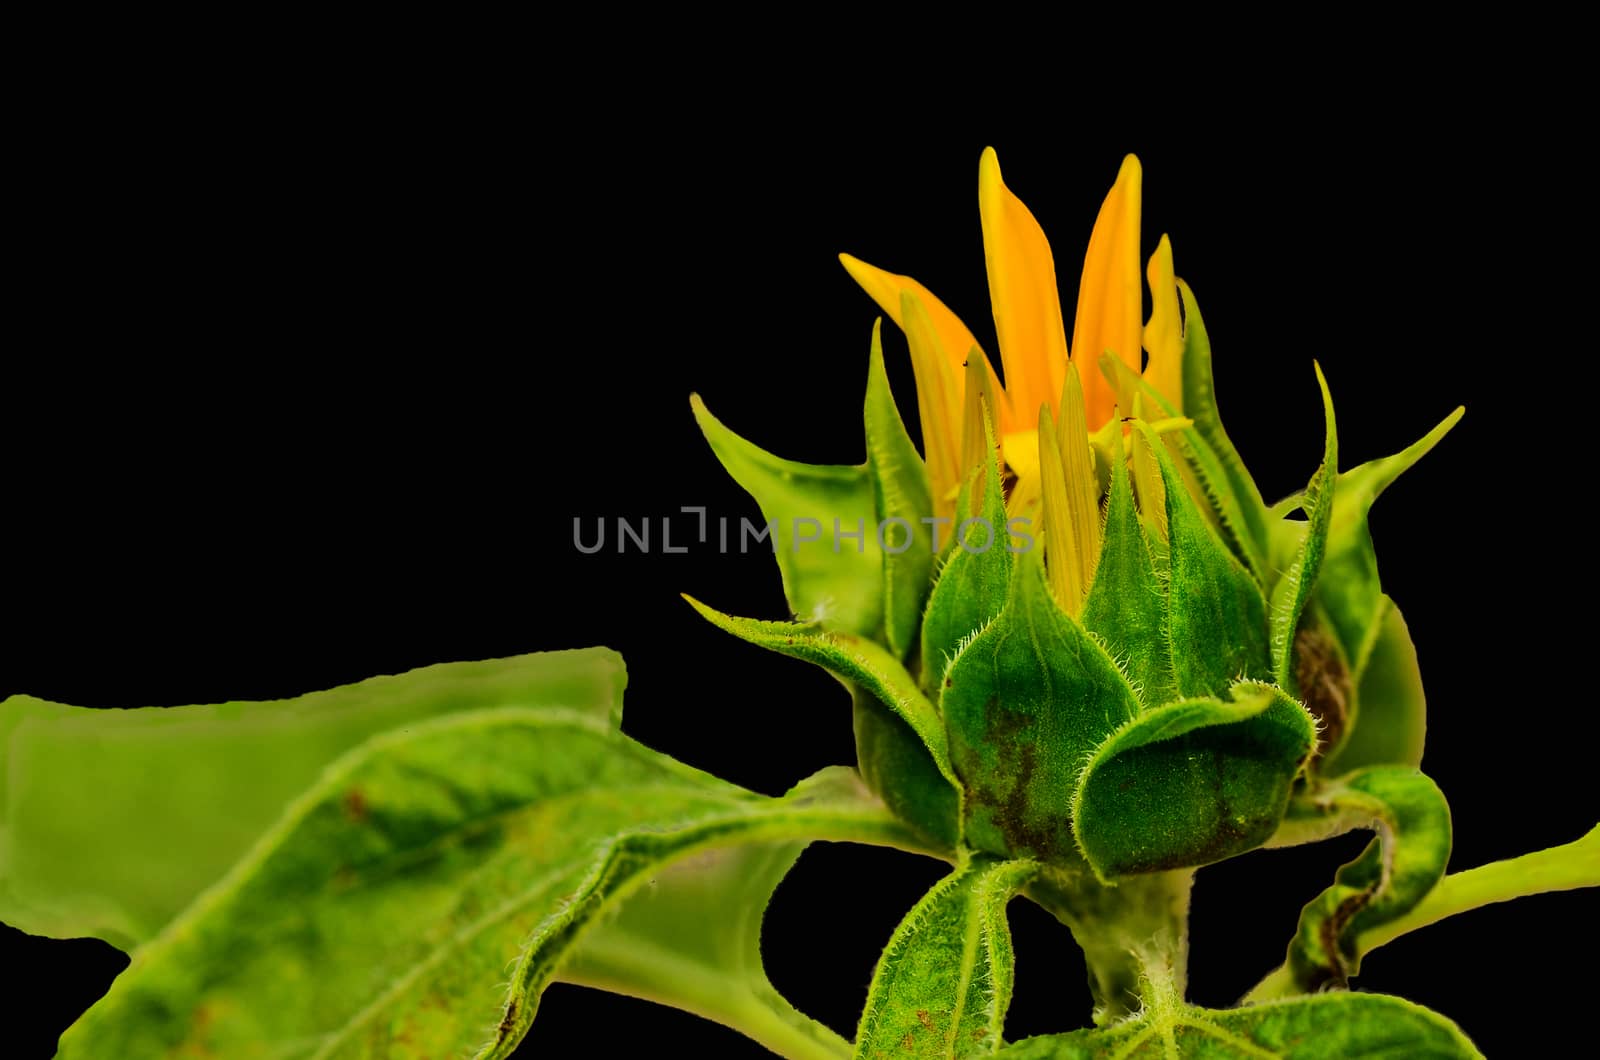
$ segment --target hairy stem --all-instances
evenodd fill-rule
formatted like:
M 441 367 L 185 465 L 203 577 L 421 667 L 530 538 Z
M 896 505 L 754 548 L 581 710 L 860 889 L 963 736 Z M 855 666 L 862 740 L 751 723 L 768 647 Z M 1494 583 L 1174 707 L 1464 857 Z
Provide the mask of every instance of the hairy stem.
M 1069 928 L 1083 952 L 1096 1005 L 1095 1022 L 1103 1026 L 1157 1002 L 1181 1001 L 1185 993 L 1188 949 L 1187 923 L 1193 872 L 1175 871 L 1126 878 L 1113 885 L 1102 884 L 1090 875 L 1050 872 L 1039 877 L 1025 892 Z
M 755 990 L 665 950 L 638 944 L 590 949 L 582 974 L 563 973 L 560 977 L 565 981 L 634 996 L 684 1010 L 736 1030 L 781 1056 L 802 1060 L 837 1060 L 851 1056 L 851 1044 L 830 1029 L 793 1008 L 776 990 L 763 984 Z

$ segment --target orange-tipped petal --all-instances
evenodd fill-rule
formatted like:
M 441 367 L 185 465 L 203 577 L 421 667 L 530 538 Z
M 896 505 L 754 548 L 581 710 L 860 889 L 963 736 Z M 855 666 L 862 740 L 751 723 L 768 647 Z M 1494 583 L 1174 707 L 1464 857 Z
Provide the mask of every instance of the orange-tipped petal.
M 1114 388 L 1096 367 L 1099 356 L 1108 349 L 1137 373 L 1140 366 L 1142 295 L 1139 256 L 1142 173 L 1136 156 L 1125 157 L 1115 183 L 1102 205 L 1090 239 L 1082 273 L 1072 345 L 1084 394 L 1089 429 L 1096 429 L 1109 419 L 1118 400 Z
M 898 320 L 907 338 L 917 389 L 918 412 L 922 428 L 924 456 L 928 471 L 936 515 L 949 517 L 953 512 L 963 469 L 961 462 L 963 381 L 958 362 L 952 362 L 942 347 L 935 327 L 920 297 L 910 289 L 901 289 L 898 298 L 900 314 Z
M 902 311 L 902 294 L 908 292 L 915 296 L 925 310 L 933 331 L 957 378 L 961 378 L 968 351 L 979 345 L 971 332 L 953 311 L 924 286 L 910 277 L 885 271 L 842 252 L 838 258 L 849 274 L 903 332 L 906 326 Z M 997 375 L 991 365 L 989 369 L 990 384 L 998 400 L 990 406 L 1002 426 L 1010 419 Z
M 1170 242 L 1164 234 L 1147 264 L 1147 277 L 1152 299 L 1152 314 L 1143 331 L 1143 346 L 1150 356 L 1143 377 L 1178 411 L 1182 410 L 1182 366 L 1183 342 L 1181 313 Z
M 1052 255 L 1044 233 L 1027 207 L 1003 184 L 996 152 L 988 147 L 980 159 L 979 201 L 989 288 L 1010 404 L 1016 417 L 1030 417 L 1041 404 L 1054 404 L 1064 377 L 1068 354 Z M 1016 427 L 1027 428 L 1033 424 L 1018 421 Z

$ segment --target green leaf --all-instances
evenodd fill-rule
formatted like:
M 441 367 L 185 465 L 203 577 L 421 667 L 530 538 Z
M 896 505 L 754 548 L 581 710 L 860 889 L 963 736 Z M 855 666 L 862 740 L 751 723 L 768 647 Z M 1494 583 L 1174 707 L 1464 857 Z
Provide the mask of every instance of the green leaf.
M 1370 508 L 1380 494 L 1443 438 L 1465 414 L 1459 407 L 1420 440 L 1398 454 L 1365 463 L 1340 475 L 1322 572 L 1314 589 L 1349 659 L 1358 659 L 1380 610 L 1381 589 L 1369 525 Z
M 1417 766 L 1422 760 L 1426 731 L 1426 702 L 1415 645 L 1399 609 L 1387 595 L 1379 595 L 1377 615 L 1354 671 L 1355 692 L 1349 698 L 1346 736 L 1320 768 L 1325 775 L 1333 776 L 1369 765 L 1391 764 Z
M 1110 486 L 1100 558 L 1083 611 L 1083 627 L 1102 638 L 1113 657 L 1118 660 L 1143 705 L 1158 705 L 1176 698 L 1166 619 L 1166 597 L 1135 503 L 1123 451 L 1121 430 L 1113 430 Z
M 1320 365 L 1315 365 L 1323 401 L 1325 424 L 1325 446 L 1323 460 L 1304 491 L 1301 505 L 1307 516 L 1307 527 L 1294 559 L 1272 590 L 1271 625 L 1271 647 L 1276 683 L 1293 695 L 1299 694 L 1296 672 L 1296 637 L 1301 618 L 1317 578 L 1326 546 L 1336 496 L 1337 474 L 1337 434 L 1332 400 Z
M 1221 1060 L 1277 1058 L 1281 1060 L 1345 1060 L 1358 1057 L 1373 1060 L 1463 1060 L 1482 1056 L 1453 1021 L 1403 999 L 1382 995 L 1339 992 L 1228 1010 L 1209 1010 L 1183 1005 L 1148 1011 L 1110 1028 L 1029 1039 L 1002 1050 L 997 1056 L 1009 1060 Z
M 1135 427 L 1144 432 L 1157 456 L 1166 496 L 1170 551 L 1168 591 L 1168 623 L 1176 688 L 1185 697 L 1221 696 L 1240 679 L 1270 679 L 1265 605 L 1257 582 L 1214 535 L 1183 486 L 1171 458 L 1148 425 L 1136 422 Z
M 807 624 L 761 621 L 730 616 L 684 596 L 701 615 L 720 628 L 751 643 L 822 666 L 854 688 L 858 687 L 893 715 L 882 719 L 867 705 L 857 702 L 858 753 L 869 784 L 883 795 L 892 810 L 942 844 L 953 847 L 960 834 L 960 786 L 949 759 L 943 720 L 906 670 L 892 654 L 873 641 Z M 909 740 L 894 732 L 862 731 L 863 712 L 867 712 L 868 724 L 908 730 Z M 935 773 L 930 778 L 926 761 Z
M 669 865 L 700 852 L 744 843 L 769 844 L 825 837 L 915 847 L 915 841 L 873 800 L 832 790 L 826 798 L 771 799 L 750 793 L 649 750 L 593 719 L 568 712 L 508 708 L 449 717 L 378 737 L 335 762 L 229 874 L 137 953 L 106 996 L 62 1037 L 60 1057 L 216 1055 L 232 1058 L 506 1056 L 533 1021 L 541 991 L 592 928 Z
M 924 684 L 939 700 L 944 694 L 946 671 L 963 644 L 995 618 L 1006 604 L 1014 565 L 996 452 L 988 419 L 984 420 L 990 443 L 984 451 L 990 455 L 963 493 L 958 508 L 958 522 L 951 535 L 947 555 L 931 593 L 922 628 L 921 658 Z M 983 488 L 976 516 L 970 502 L 979 482 Z M 962 526 L 967 526 L 967 537 L 961 533 Z
M 1216 401 L 1209 338 L 1192 291 L 1181 279 L 1178 283 L 1184 318 L 1184 352 L 1182 358 L 1183 414 L 1194 421 L 1194 430 L 1213 459 L 1218 472 L 1207 476 L 1210 490 L 1227 499 L 1228 503 L 1218 510 L 1232 517 L 1224 520 L 1232 534 L 1236 534 L 1249 564 L 1258 571 L 1267 550 L 1265 507 L 1259 490 L 1222 425 Z
M 58 937 L 96 936 L 127 950 L 151 936 L 228 869 L 330 761 L 376 733 L 450 713 L 500 706 L 558 706 L 583 712 L 616 727 L 626 675 L 620 655 L 596 648 L 434 666 L 278 701 L 121 710 L 85 709 L 17 695 L 0 704 L 0 919 L 30 933 Z
M 1077 857 L 1069 814 L 1077 781 L 1087 756 L 1110 734 L 1138 712 L 1139 704 L 1131 688 L 1105 649 L 1056 604 L 1046 585 L 1039 551 L 1022 556 L 1005 610 L 963 647 L 947 673 L 941 707 L 950 741 L 950 755 L 966 792 L 966 833 L 970 845 L 996 854 L 1057 860 Z
M 1212 698 L 1181 701 L 1147 711 L 1130 720 L 1096 749 L 1081 777 L 1072 809 L 1073 827 L 1081 850 L 1102 880 L 1134 873 L 1198 866 L 1230 857 L 1260 845 L 1272 836 L 1288 805 L 1292 782 L 1314 745 L 1315 725 L 1302 707 L 1272 685 L 1246 683 L 1233 687 L 1230 702 Z
M 874 325 L 864 416 L 868 455 L 867 466 L 873 489 L 877 527 L 882 534 L 884 637 L 892 652 L 903 659 L 916 642 L 919 622 L 929 593 L 934 555 L 929 525 L 921 521 L 934 513 L 927 470 L 908 434 L 889 387 L 880 340 L 881 318 Z
M 619 911 L 591 930 L 556 975 L 559 980 L 653 1000 L 739 1029 L 776 1047 L 788 1042 L 791 1051 L 849 1056 L 851 1044 L 797 1011 L 775 990 L 766 976 L 760 950 L 761 919 L 773 893 L 807 844 L 802 841 L 737 846 L 708 850 L 657 872 L 648 884 L 623 901 Z M 792 803 L 860 800 L 861 779 L 852 769 L 833 766 L 803 783 L 786 798 Z
M 874 486 L 867 466 L 812 465 L 776 458 L 733 432 L 711 415 L 696 394 L 690 400 L 701 430 L 725 469 L 757 502 L 768 525 L 788 604 L 799 619 L 866 636 L 877 635 L 883 623 L 883 560 L 876 538 Z
M 1399 918 L 1414 908 L 1443 877 L 1451 847 L 1451 822 L 1447 801 L 1432 780 L 1413 768 L 1384 766 L 1361 770 L 1319 790 L 1297 796 L 1279 844 L 1369 827 L 1378 834 L 1362 855 L 1339 870 L 1334 884 L 1304 908 L 1286 962 L 1296 986 L 1307 992 L 1332 984 L 1341 985 L 1359 970 L 1358 936 Z
M 855 1057 L 955 1058 L 991 1055 L 999 1048 L 1013 983 L 1013 958 L 1005 906 L 1037 870 L 1033 863 L 1018 861 L 999 862 L 980 856 L 965 860 L 918 902 L 896 929 L 877 965 L 857 1034 Z

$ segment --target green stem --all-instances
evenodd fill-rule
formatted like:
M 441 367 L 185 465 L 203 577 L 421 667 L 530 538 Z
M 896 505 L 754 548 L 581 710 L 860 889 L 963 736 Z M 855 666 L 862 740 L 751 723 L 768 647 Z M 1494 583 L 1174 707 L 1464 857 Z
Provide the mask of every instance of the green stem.
M 1357 950 L 1364 954 L 1406 934 L 1461 912 L 1504 901 L 1540 893 L 1600 886 L 1600 824 L 1581 838 L 1561 846 L 1538 851 L 1446 876 L 1410 913 L 1357 936 Z
M 571 983 L 633 996 L 683 1010 L 732 1028 L 780 1055 L 798 1060 L 839 1060 L 851 1056 L 852 1044 L 828 1028 L 798 1011 L 762 978 L 758 984 L 743 982 L 661 948 L 633 941 L 623 945 L 587 944 L 581 971 L 564 971 L 558 978 Z
M 1097 1025 L 1104 1026 L 1158 1002 L 1181 1001 L 1185 993 L 1188 949 L 1187 921 L 1193 872 L 1174 871 L 1130 877 L 1112 885 L 1101 884 L 1090 875 L 1048 872 L 1037 878 L 1025 892 L 1071 930 L 1088 967 Z

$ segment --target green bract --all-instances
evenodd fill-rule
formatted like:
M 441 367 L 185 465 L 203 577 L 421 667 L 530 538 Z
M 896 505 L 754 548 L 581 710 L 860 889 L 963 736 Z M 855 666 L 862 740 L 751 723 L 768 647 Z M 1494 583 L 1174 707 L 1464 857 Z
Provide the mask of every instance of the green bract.
M 725 1023 L 784 1055 L 806 1058 L 1473 1057 L 1476 1049 L 1449 1020 L 1400 999 L 1348 991 L 1365 952 L 1445 916 L 1520 894 L 1600 884 L 1600 828 L 1568 845 L 1448 876 L 1452 819 L 1443 793 L 1421 770 L 1426 700 L 1406 621 L 1383 591 L 1367 517 L 1375 499 L 1458 422 L 1460 409 L 1406 451 L 1341 472 L 1333 400 L 1319 368 L 1324 448 L 1301 493 L 1268 507 L 1222 425 L 1213 388 L 1209 336 L 1164 238 L 1149 263 L 1152 318 L 1140 321 L 1137 162 L 1126 161 L 1091 237 L 1069 358 L 1048 244 L 987 153 L 980 166 L 980 203 L 1005 386 L 964 324 L 916 282 L 846 258 L 847 267 L 907 335 L 925 447 L 917 452 L 889 388 L 879 327 L 867 353 L 863 464 L 819 467 L 778 458 L 738 435 L 693 398 L 693 411 L 715 455 L 762 509 L 791 615 L 741 619 L 690 598 L 699 615 L 747 642 L 824 667 L 849 690 L 858 762 L 806 777 L 777 799 L 751 792 L 654 751 L 621 732 L 623 663 L 605 648 L 429 668 L 285 701 L 99 712 L 17 696 L 0 703 L 0 919 L 40 935 L 100 937 L 132 952 L 129 968 L 60 1040 L 61 1057 L 506 1057 L 530 1028 L 546 985 L 560 980 L 651 999 Z M 759 944 L 763 911 L 790 866 L 812 840 L 881 844 L 942 859 L 953 867 L 904 918 L 879 958 L 852 1041 L 798 1012 L 768 981 Z M 1305 843 L 1364 828 L 1373 840 L 1285 929 L 1285 958 L 1236 1009 L 1204 1010 L 1186 1001 L 1189 902 L 1195 870 L 1259 847 Z M 1068 926 L 1088 966 L 1096 1026 L 1009 1044 L 1003 1038 L 1014 973 L 1007 904 L 1022 896 Z

